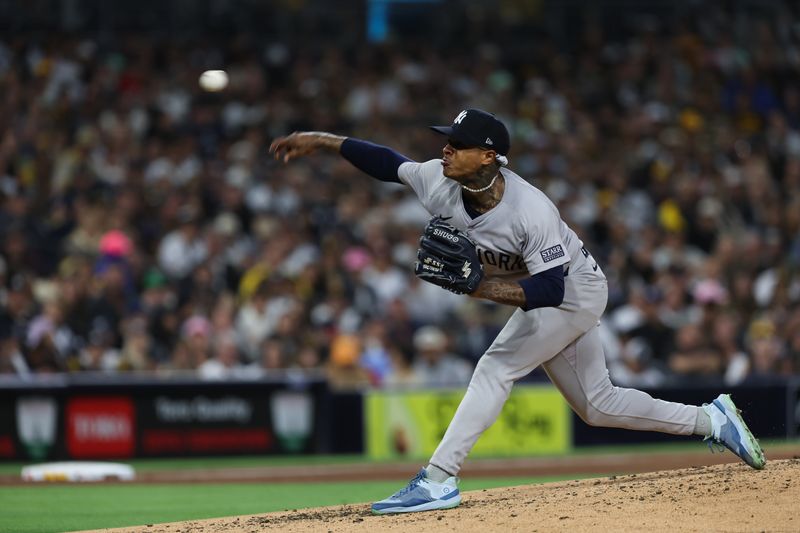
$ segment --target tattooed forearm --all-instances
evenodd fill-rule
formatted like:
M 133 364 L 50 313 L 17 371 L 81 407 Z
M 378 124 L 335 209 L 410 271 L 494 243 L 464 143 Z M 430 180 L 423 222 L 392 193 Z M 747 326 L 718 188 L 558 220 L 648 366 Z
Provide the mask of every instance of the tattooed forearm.
M 476 291 L 471 295 L 474 297 L 488 299 L 498 303 L 516 306 L 524 306 L 526 302 L 525 294 L 520 284 L 514 281 L 497 278 L 484 278 L 479 285 Z

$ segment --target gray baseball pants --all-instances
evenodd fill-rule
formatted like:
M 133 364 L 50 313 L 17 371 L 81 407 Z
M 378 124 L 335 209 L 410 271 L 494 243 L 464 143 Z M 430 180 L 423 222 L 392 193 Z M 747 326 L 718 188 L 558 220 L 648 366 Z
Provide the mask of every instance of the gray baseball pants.
M 610 381 L 597 326 L 599 318 L 606 306 L 608 292 L 606 279 L 592 272 L 587 274 L 571 274 L 565 278 L 565 297 L 561 306 L 536 309 L 529 311 L 517 310 L 479 361 L 466 392 L 442 440 L 429 462 L 454 476 L 459 472 L 467 455 L 481 434 L 494 423 L 509 395 L 514 382 L 541 365 L 572 408 L 589 425 L 688 435 L 693 433 L 698 407 L 658 400 L 641 391 L 616 387 Z

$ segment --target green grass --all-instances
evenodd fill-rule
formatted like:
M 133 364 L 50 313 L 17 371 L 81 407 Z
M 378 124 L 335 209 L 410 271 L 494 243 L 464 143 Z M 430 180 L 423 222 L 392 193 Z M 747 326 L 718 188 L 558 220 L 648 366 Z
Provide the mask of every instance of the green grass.
M 0 532 L 46 532 L 117 527 L 247 514 L 254 514 L 291 509 L 364 502 L 382 498 L 398 489 L 400 480 L 367 482 L 215 484 L 211 483 L 171 484 L 52 485 L 0 486 Z M 224 458 L 161 459 L 125 461 L 140 472 L 176 469 L 219 468 L 251 468 L 260 466 L 350 464 L 366 462 L 362 456 L 323 456 L 261 457 L 243 456 Z M 588 448 L 575 450 L 572 455 L 669 452 L 678 453 L 700 449 L 698 442 Z M 578 474 L 558 477 L 469 478 L 461 482 L 461 489 L 466 491 L 487 488 L 537 483 L 584 477 Z M 800 441 L 773 440 L 761 442 L 767 451 L 797 447 Z M 0 474 L 19 474 L 23 463 L 0 463 Z
M 203 484 L 111 485 L 65 485 L 0 487 L 0 531 L 9 533 L 68 531 L 129 526 L 197 519 L 262 513 L 302 508 L 367 502 L 387 496 L 400 488 L 398 482 L 376 481 L 368 482 L 249 484 Z M 572 479 L 577 476 L 546 477 L 490 478 L 466 480 L 459 485 L 463 491 Z
M 362 455 L 321 455 L 317 456 L 282 456 L 278 457 L 260 456 L 177 458 L 123 460 L 138 472 L 144 472 L 166 470 L 187 470 L 205 468 L 246 468 L 295 465 L 306 466 L 340 464 L 360 464 L 367 461 Z M 678 453 L 700 449 L 701 441 L 697 439 L 684 442 L 629 445 L 603 446 L 578 448 L 566 455 L 578 456 L 608 454 Z M 759 440 L 766 450 L 800 446 L 800 439 L 793 440 L 777 439 L 767 440 Z M 0 463 L 0 475 L 18 475 L 23 467 L 31 462 Z M 374 463 L 394 463 L 398 460 L 374 461 Z
M 364 463 L 366 459 L 361 455 L 310 455 L 306 456 L 245 456 L 223 457 L 172 458 L 150 459 L 135 459 L 118 461 L 133 466 L 136 471 L 184 470 L 214 468 L 249 468 L 256 467 L 301 465 L 303 466 Z M 0 463 L 0 475 L 19 474 L 22 467 L 34 462 L 11 462 L 7 463 Z

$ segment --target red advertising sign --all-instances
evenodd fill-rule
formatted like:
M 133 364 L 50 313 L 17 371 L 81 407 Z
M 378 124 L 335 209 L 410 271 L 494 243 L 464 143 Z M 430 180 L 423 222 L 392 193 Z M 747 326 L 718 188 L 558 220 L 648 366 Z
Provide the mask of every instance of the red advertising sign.
M 0 435 L 0 457 L 7 458 L 13 458 L 15 455 L 15 449 L 13 441 L 11 437 L 6 435 Z
M 272 435 L 267 429 L 257 428 L 226 428 L 160 429 L 147 429 L 143 431 L 142 446 L 142 451 L 147 454 L 204 453 L 234 453 L 249 452 L 254 453 L 270 451 L 274 443 Z
M 90 397 L 76 397 L 69 400 L 66 407 L 66 421 L 67 453 L 74 458 L 120 458 L 133 456 L 135 449 L 135 410 L 131 399 L 127 397 L 107 397 L 94 396 Z

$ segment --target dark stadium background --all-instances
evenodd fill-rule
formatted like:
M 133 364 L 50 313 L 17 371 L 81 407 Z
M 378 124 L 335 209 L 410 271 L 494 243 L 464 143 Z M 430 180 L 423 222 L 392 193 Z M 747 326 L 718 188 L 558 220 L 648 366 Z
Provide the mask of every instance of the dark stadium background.
M 607 358 L 614 382 L 697 403 L 732 390 L 760 436 L 783 437 L 797 435 L 800 339 L 800 17 L 792 2 L 611 1 L 204 1 L 0 0 L 0 430 L 0 458 L 71 456 L 65 437 L 75 406 L 91 406 L 86 415 L 152 424 L 156 394 L 179 382 L 183 399 L 220 389 L 219 399 L 239 389 L 244 402 L 259 402 L 252 382 L 289 390 L 312 390 L 320 413 L 306 451 L 350 452 L 363 450 L 362 395 L 409 385 L 463 387 L 464 383 L 437 380 L 435 367 L 469 368 L 500 329 L 509 310 L 428 291 L 413 279 L 409 259 L 424 219 L 401 189 L 379 184 L 329 157 L 282 168 L 265 152 L 271 138 L 299 129 L 324 129 L 389 144 L 417 159 L 436 157 L 442 148 L 424 125 L 449 122 L 462 108 L 476 104 L 496 112 L 512 129 L 511 167 L 552 196 L 610 278 L 611 296 L 604 320 Z M 45 451 L 24 441 L 18 399 L 34 395 L 55 399 L 59 441 Z M 199 260 L 172 271 L 159 255 L 165 241 L 191 226 L 205 250 Z M 588 428 L 575 418 L 572 444 L 662 439 L 658 436 Z M 227 69 L 232 79 L 229 89 L 213 94 L 199 90 L 196 79 L 204 69 Z M 244 340 L 254 320 L 238 319 L 258 305 L 272 306 L 275 325 Z M 132 431 L 126 453 L 143 452 L 144 437 Z M 102 412 L 103 399 L 119 396 L 125 408 Z M 258 410 L 252 425 L 272 425 L 271 414 Z M 65 66 L 65 84 L 55 83 L 54 65 Z M 541 383 L 547 378 L 537 370 L 526 381 Z M 219 453 L 246 451 L 226 443 Z M 258 433 L 256 451 L 266 451 Z

